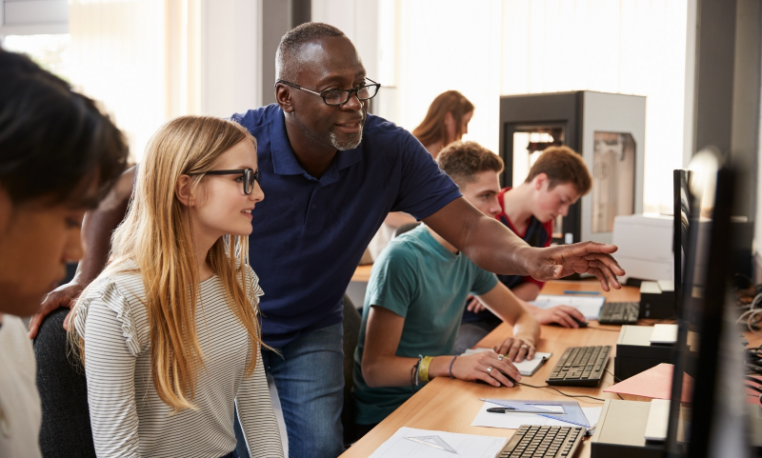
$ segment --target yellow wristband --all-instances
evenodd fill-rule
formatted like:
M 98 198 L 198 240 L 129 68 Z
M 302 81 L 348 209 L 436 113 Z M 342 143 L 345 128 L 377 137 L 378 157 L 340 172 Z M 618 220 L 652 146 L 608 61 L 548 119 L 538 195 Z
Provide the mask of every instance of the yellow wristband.
M 419 377 L 422 382 L 429 382 L 429 366 L 434 357 L 429 356 L 425 356 L 423 360 L 420 365 L 419 373 Z

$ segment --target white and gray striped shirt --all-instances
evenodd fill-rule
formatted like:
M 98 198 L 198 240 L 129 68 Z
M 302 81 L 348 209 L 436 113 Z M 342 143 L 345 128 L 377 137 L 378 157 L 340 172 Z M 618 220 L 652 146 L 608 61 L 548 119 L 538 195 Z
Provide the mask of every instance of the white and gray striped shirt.
M 204 358 L 204 366 L 199 370 L 194 400 L 195 410 L 184 410 L 176 414 L 159 397 L 154 387 L 151 370 L 150 343 L 150 327 L 146 308 L 141 301 L 146 296 L 140 275 L 125 273 L 97 280 L 83 300 L 74 324 L 79 334 L 85 341 L 85 365 L 90 413 L 95 449 L 99 457 L 193 457 L 216 458 L 231 452 L 236 444 L 233 427 L 234 401 L 238 408 L 238 413 L 252 457 L 283 457 L 282 444 L 267 387 L 261 356 L 258 350 L 256 369 L 251 377 L 244 377 L 244 370 L 251 358 L 250 343 L 246 330 L 228 305 L 221 280 L 216 275 L 200 283 L 196 322 L 198 339 Z M 253 270 L 249 269 L 249 295 L 255 302 L 263 294 Z

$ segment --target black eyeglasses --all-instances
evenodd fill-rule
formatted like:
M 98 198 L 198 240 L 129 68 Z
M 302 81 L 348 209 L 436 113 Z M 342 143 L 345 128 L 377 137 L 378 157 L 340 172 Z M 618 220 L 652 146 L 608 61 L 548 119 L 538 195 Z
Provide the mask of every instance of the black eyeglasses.
M 253 190 L 253 185 L 255 181 L 261 185 L 261 173 L 259 169 L 256 171 L 250 168 L 243 168 L 245 169 L 225 170 L 214 170 L 205 172 L 193 173 L 187 175 L 221 175 L 240 174 L 243 185 L 243 190 L 245 195 L 250 195 Z
M 335 89 L 331 89 L 320 92 L 314 91 L 284 80 L 279 80 L 274 84 L 283 84 L 321 97 L 326 105 L 333 106 L 340 106 L 347 102 L 352 94 L 355 94 L 360 101 L 364 101 L 372 98 L 377 94 L 381 84 L 367 78 L 365 78 L 373 84 L 366 84 L 357 88 L 347 90 Z

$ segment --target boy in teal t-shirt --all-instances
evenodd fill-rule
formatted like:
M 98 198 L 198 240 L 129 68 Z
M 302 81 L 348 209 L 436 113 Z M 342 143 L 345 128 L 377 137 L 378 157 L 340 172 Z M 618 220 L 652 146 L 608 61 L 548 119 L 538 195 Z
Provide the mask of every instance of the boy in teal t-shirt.
M 472 381 L 481 380 L 494 386 L 511 386 L 521 378 L 512 362 L 532 358 L 540 329 L 537 320 L 523 308 L 515 296 L 494 275 L 480 268 L 428 227 L 422 225 L 392 240 L 374 264 L 365 299 L 360 333 L 354 357 L 354 396 L 357 406 L 356 421 L 362 431 L 367 431 L 382 420 L 412 395 L 416 386 L 438 376 L 447 376 Z M 493 216 L 501 210 L 496 196 L 500 190 L 498 176 L 503 167 L 502 161 L 497 155 L 473 142 L 456 142 L 444 149 L 437 158 L 441 168 L 458 184 L 465 198 L 482 212 Z M 451 355 L 468 294 L 475 295 L 498 316 L 514 326 L 512 335 L 493 351 L 460 357 Z

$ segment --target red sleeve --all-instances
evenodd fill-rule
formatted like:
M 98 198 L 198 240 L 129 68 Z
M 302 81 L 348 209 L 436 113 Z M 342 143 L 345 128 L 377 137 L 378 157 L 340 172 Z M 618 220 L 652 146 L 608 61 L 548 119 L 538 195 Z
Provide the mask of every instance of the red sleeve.
M 549 247 L 552 241 L 553 220 L 549 220 L 549 221 L 543 224 L 543 228 L 544 228 L 547 234 L 546 241 L 543 247 Z M 525 276 L 520 284 L 527 283 L 533 283 L 539 286 L 540 290 L 544 286 L 545 282 L 539 281 L 530 276 Z
M 544 247 L 549 247 L 552 241 L 553 227 L 553 220 L 551 220 L 543 224 L 543 226 L 547 234 L 547 239 L 545 244 Z

